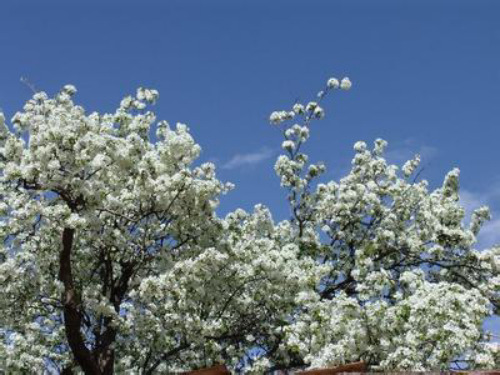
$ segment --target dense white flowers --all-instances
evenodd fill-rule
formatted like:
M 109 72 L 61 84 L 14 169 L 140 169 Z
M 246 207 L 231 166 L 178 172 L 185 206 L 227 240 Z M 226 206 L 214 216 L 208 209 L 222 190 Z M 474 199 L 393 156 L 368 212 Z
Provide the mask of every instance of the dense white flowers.
M 295 116 L 295 112 L 293 111 L 288 111 L 290 112 L 284 111 L 276 111 L 270 114 L 270 122 L 273 124 L 279 124 L 287 120 L 291 119 Z
M 337 78 L 333 77 L 327 80 L 327 88 L 330 89 L 337 89 L 348 90 L 352 87 L 352 83 L 348 77 L 345 77 L 340 80 L 340 82 Z
M 302 104 L 298 103 L 297 103 L 295 104 L 294 104 L 292 109 L 295 114 L 303 114 L 305 112 L 305 108 Z
M 149 138 L 150 128 L 155 120 L 154 114 L 145 108 L 159 97 L 155 90 L 139 89 L 135 98 L 126 98 L 114 114 L 87 114 L 70 99 L 77 89 L 67 85 L 53 100 L 43 93 L 37 93 L 12 120 L 19 133 L 10 133 L 4 125 L 0 152 L 2 209 L 3 217 L 0 229 L 3 245 L 0 251 L 3 296 L 0 300 L 0 332 L 2 336 L 0 368 L 15 372 L 20 369 L 21 351 L 32 360 L 26 361 L 39 373 L 45 365 L 64 368 L 75 358 L 74 365 L 87 372 L 94 366 L 93 359 L 101 349 L 103 364 L 105 352 L 116 345 L 116 337 L 126 347 L 117 358 L 116 367 L 131 349 L 126 345 L 130 322 L 124 305 L 139 306 L 132 296 L 141 279 L 152 271 L 169 270 L 173 262 L 184 253 L 193 253 L 212 243 L 222 224 L 214 213 L 220 194 L 227 191 L 228 187 L 216 179 L 212 164 L 204 164 L 196 168 L 190 166 L 199 154 L 200 148 L 191 137 L 186 126 L 179 123 L 174 129 L 163 123 L 159 140 L 153 142 Z M 26 324 L 36 322 L 41 326 L 36 334 L 26 331 Z M 107 335 L 115 337 L 100 348 L 96 345 Z M 37 345 L 16 346 L 16 342 L 36 341 Z M 94 333 L 81 335 L 80 330 Z
M 137 91 L 136 96 L 138 100 L 143 100 L 149 103 L 153 103 L 158 99 L 159 95 L 158 91 L 153 89 L 139 88 Z
M 289 140 L 285 140 L 284 142 L 283 140 L 282 147 L 283 149 L 289 151 L 293 151 L 295 148 L 295 143 L 293 141 Z
M 351 172 L 338 182 L 319 183 L 314 190 L 312 182 L 324 169 L 309 163 L 306 155 L 291 149 L 276 162 L 275 168 L 283 186 L 288 189 L 295 240 L 302 245 L 304 253 L 316 257 L 318 263 L 330 267 L 329 273 L 315 293 L 298 296 L 304 312 L 295 316 L 294 323 L 286 327 L 285 347 L 290 363 L 305 364 L 314 368 L 364 359 L 373 369 L 436 370 L 449 368 L 453 361 L 466 357 L 470 367 L 491 368 L 497 366 L 499 357 L 487 342 L 488 334 L 482 330 L 482 319 L 498 310 L 500 285 L 499 280 L 500 251 L 498 247 L 478 252 L 473 247 L 482 224 L 489 219 L 489 211 L 484 207 L 474 211 L 469 229 L 464 224 L 464 210 L 459 204 L 459 170 L 455 169 L 448 173 L 441 188 L 429 192 L 427 182 L 409 178 L 417 172 L 420 160 L 418 155 L 400 168 L 388 164 L 383 157 L 388 142 L 377 138 L 371 151 L 364 141 L 356 142 Z M 292 139 L 298 124 L 287 128 L 284 133 L 286 139 Z M 347 90 L 352 86 L 347 77 L 339 87 Z M 318 104 L 312 101 L 305 110 L 312 111 Z M 321 242 L 318 231 L 328 239 Z M 326 86 L 337 88 L 333 80 Z M 305 117 L 305 127 L 309 124 L 310 118 Z M 301 139 L 301 145 L 308 139 Z
M 412 175 L 418 167 L 420 163 L 420 156 L 418 155 L 417 154 L 414 158 L 414 159 L 408 161 L 403 165 L 402 170 L 405 177 L 408 177 Z
M 329 93 L 352 87 L 348 78 L 331 78 L 316 100 L 270 114 L 271 123 L 280 125 L 284 138 L 275 169 L 289 200 L 291 219 L 276 223 L 267 207 L 258 204 L 251 213 L 238 209 L 222 218 L 215 213 L 220 197 L 233 187 L 218 180 L 212 162 L 193 166 L 201 151 L 184 124 L 158 123 L 149 106 L 158 100 L 158 91 L 139 87 L 135 95 L 124 98 L 114 114 L 87 113 L 72 101 L 77 89 L 68 84 L 53 98 L 37 92 L 12 119 L 10 127 L 0 113 L 0 234 L 3 240 L 0 249 L 0 369 L 9 373 L 73 371 L 90 374 L 133 373 L 173 373 L 223 362 L 239 372 L 261 374 L 274 368 L 315 367 L 364 360 L 374 369 L 446 370 L 454 360 L 465 360 L 473 368 L 491 368 L 500 364 L 500 349 L 487 342 L 488 334 L 482 330 L 482 320 L 500 308 L 500 246 L 480 252 L 474 249 L 477 234 L 490 215 L 486 206 L 475 210 L 468 226 L 464 225 L 464 210 L 459 203 L 459 169 L 450 171 L 439 189 L 430 190 L 426 181 L 417 181 L 419 156 L 400 167 L 388 164 L 383 155 L 388 143 L 378 138 L 371 149 L 365 142 L 356 142 L 350 172 L 338 181 L 319 182 L 326 169 L 323 163 L 311 163 L 303 149 L 310 136 L 310 125 L 324 117 L 323 103 Z

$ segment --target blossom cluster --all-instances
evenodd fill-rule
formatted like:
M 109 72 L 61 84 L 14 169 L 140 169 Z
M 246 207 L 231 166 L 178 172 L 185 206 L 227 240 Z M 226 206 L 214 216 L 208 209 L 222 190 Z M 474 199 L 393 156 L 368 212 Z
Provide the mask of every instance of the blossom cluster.
M 492 368 L 500 364 L 500 352 L 481 325 L 484 318 L 500 311 L 500 246 L 480 251 L 475 248 L 477 236 L 490 215 L 487 207 L 477 208 L 468 224 L 460 200 L 459 169 L 450 170 L 439 188 L 431 190 L 426 180 L 419 180 L 420 156 L 416 156 L 401 167 L 389 164 L 383 156 L 388 142 L 378 138 L 370 148 L 363 140 L 355 143 L 351 169 L 340 181 L 324 181 L 325 164 L 311 162 L 303 149 L 310 138 L 311 124 L 326 117 L 323 105 L 328 95 L 352 87 L 350 79 L 330 78 L 313 101 L 272 113 L 269 121 L 283 132 L 282 153 L 274 167 L 289 202 L 291 219 L 275 222 L 269 209 L 257 204 L 252 213 L 238 209 L 221 218 L 216 211 L 221 197 L 233 187 L 219 180 L 213 163 L 196 163 L 201 151 L 185 124 L 158 121 L 151 107 L 160 98 L 157 90 L 141 88 L 134 94 L 123 99 L 114 113 L 89 113 L 72 101 L 77 89 L 69 84 L 52 98 L 40 91 L 8 122 L 0 112 L 0 280 L 0 369 L 10 373 L 40 372 L 171 374 L 223 362 L 238 372 L 260 374 L 276 369 L 314 368 L 362 360 L 375 370 L 443 370 L 464 361 L 471 368 Z
M 384 157 L 387 141 L 376 139 L 372 150 L 363 140 L 355 143 L 351 171 L 338 182 L 311 183 L 325 169 L 309 162 L 307 155 L 298 150 L 307 139 L 299 136 L 302 128 L 308 128 L 315 115 L 305 115 L 301 125 L 284 122 L 285 154 L 279 157 L 275 168 L 283 186 L 288 189 L 294 235 L 304 254 L 315 257 L 317 263 L 329 267 L 329 274 L 323 278 L 319 288 L 299 303 L 305 309 L 286 330 L 288 350 L 312 368 L 363 360 L 375 370 L 445 370 L 461 358 L 468 358 L 468 367 L 493 368 L 498 362 L 482 325 L 484 318 L 498 311 L 500 285 L 499 280 L 500 247 L 479 251 L 474 248 L 481 226 L 491 217 L 486 206 L 473 212 L 469 227 L 465 225 L 465 210 L 459 203 L 459 171 L 456 167 L 446 175 L 442 187 L 431 192 L 425 179 L 418 181 L 420 156 L 416 156 L 400 167 L 388 164 Z M 338 80 L 330 79 L 327 87 L 339 88 Z

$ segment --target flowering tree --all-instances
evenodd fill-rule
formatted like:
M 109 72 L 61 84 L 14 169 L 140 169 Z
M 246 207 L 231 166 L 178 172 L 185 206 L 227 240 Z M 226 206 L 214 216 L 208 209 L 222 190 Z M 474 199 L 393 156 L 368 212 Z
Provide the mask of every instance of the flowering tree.
M 466 362 L 471 367 L 493 367 L 498 361 L 497 347 L 486 343 L 487 337 L 481 327 L 484 317 L 498 311 L 500 304 L 499 287 L 500 246 L 480 252 L 473 248 L 481 226 L 489 217 L 488 207 L 481 207 L 472 214 L 470 226 L 464 226 L 464 210 L 459 203 L 459 170 L 455 169 L 448 173 L 441 188 L 430 192 L 426 180 L 418 181 L 419 156 L 399 167 L 387 163 L 383 156 L 387 143 L 378 138 L 371 151 L 363 141 L 354 145 L 355 155 L 350 173 L 339 181 L 313 185 L 315 180 L 325 169 L 323 165 L 311 164 L 301 148 L 308 137 L 311 122 L 324 116 L 320 103 L 331 90 L 351 88 L 351 82 L 345 77 L 341 82 L 333 78 L 328 81 L 325 90 L 318 93 L 319 101 L 294 105 L 292 111 L 273 112 L 271 122 L 283 129 L 285 140 L 282 146 L 286 153 L 278 158 L 276 171 L 286 189 L 291 207 L 294 242 L 300 247 L 302 256 L 309 255 L 328 268 L 327 274 L 314 291 L 297 296 L 300 310 L 286 329 L 286 345 L 289 352 L 296 353 L 299 363 L 305 363 L 314 367 L 363 359 L 375 369 L 406 369 L 411 370 L 446 369 L 455 361 Z
M 458 169 L 447 174 L 442 188 L 430 192 L 425 181 L 418 181 L 418 156 L 399 169 L 383 160 L 385 141 L 377 140 L 372 151 L 358 141 L 351 172 L 339 182 L 317 183 L 326 167 L 310 163 L 302 150 L 312 122 L 325 116 L 321 103 L 331 91 L 351 88 L 350 80 L 330 79 L 316 101 L 271 114 L 271 122 L 283 130 L 285 154 L 278 158 L 275 168 L 289 199 L 292 219 L 275 223 L 268 209 L 259 204 L 251 214 L 239 209 L 222 218 L 215 213 L 219 198 L 233 187 L 217 180 L 213 163 L 192 166 L 201 151 L 182 123 L 173 128 L 157 120 L 149 108 L 159 97 L 155 90 L 139 89 L 135 97 L 126 97 L 114 114 L 87 113 L 71 101 L 76 88 L 68 84 L 53 99 L 39 91 L 12 120 L 10 128 L 0 114 L 0 201 L 2 246 L 0 250 L 0 368 L 9 372 L 85 373 L 90 374 L 133 373 L 151 374 L 181 371 L 223 361 L 237 371 L 259 373 L 278 368 L 315 367 L 361 360 L 379 369 L 444 369 L 457 360 L 466 361 L 473 367 L 494 367 L 500 354 L 489 344 L 480 324 L 500 307 L 498 270 L 500 247 L 480 252 L 473 248 L 479 229 L 489 215 L 485 207 L 474 212 L 470 226 L 464 226 L 464 211 L 458 202 Z

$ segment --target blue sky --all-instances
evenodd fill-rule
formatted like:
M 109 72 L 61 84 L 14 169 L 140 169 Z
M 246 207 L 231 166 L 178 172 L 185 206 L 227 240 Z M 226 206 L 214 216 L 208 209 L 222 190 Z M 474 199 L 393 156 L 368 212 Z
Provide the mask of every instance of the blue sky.
M 331 97 L 326 105 L 327 118 L 314 125 L 308 150 L 313 160 L 325 161 L 329 169 L 328 178 L 339 178 L 348 168 L 354 142 L 361 139 L 371 143 L 378 136 L 389 141 L 389 160 L 400 162 L 418 152 L 423 155 L 424 175 L 434 187 L 439 185 L 445 173 L 456 165 L 460 168 L 464 203 L 468 208 L 487 203 L 495 215 L 481 239 L 484 246 L 500 239 L 500 176 L 498 146 L 500 135 L 500 1 L 363 1 L 359 0 L 213 1 L 43 1 L 3 0 L 0 9 L 0 107 L 10 116 L 29 98 L 30 90 L 18 80 L 26 76 L 37 88 L 53 93 L 66 83 L 75 84 L 79 90 L 77 100 L 89 110 L 112 111 L 122 97 L 140 86 L 157 88 L 161 95 L 156 110 L 162 120 L 186 122 L 203 149 L 202 160 L 216 161 L 221 179 L 235 182 L 237 189 L 222 199 L 221 214 L 240 206 L 248 210 L 260 201 L 272 208 L 278 220 L 287 216 L 285 197 L 273 172 L 274 157 L 279 153 L 280 133 L 266 122 L 271 110 L 287 108 L 297 99 L 306 101 L 312 98 L 330 76 L 349 76 L 355 85 L 350 92 Z
M 351 91 L 331 97 L 326 105 L 327 117 L 314 125 L 308 149 L 312 159 L 325 161 L 329 169 L 328 178 L 337 178 L 348 170 L 354 142 L 361 139 L 371 143 L 377 136 L 389 141 L 389 160 L 400 162 L 418 152 L 423 155 L 424 175 L 434 188 L 440 184 L 445 173 L 457 165 L 460 169 L 464 203 L 468 209 L 483 204 L 491 205 L 494 216 L 481 238 L 481 247 L 500 240 L 500 170 L 499 166 L 500 110 L 500 2 L 495 0 L 451 1 L 294 0 L 254 1 L 219 0 L 203 1 L 38 1 L 2 0 L 0 8 L 0 106 L 10 117 L 30 97 L 30 90 L 19 81 L 26 76 L 37 88 L 53 93 L 66 83 L 75 84 L 79 90 L 77 100 L 89 110 L 112 111 L 123 96 L 134 92 L 139 85 L 160 90 L 160 100 L 156 108 L 160 119 L 187 123 L 203 150 L 202 159 L 217 162 L 220 178 L 236 184 L 236 189 L 222 200 L 221 213 L 240 207 L 248 209 L 260 201 L 271 207 L 277 220 L 288 216 L 285 196 L 273 171 L 274 159 L 279 152 L 280 134 L 267 121 L 270 111 L 289 107 L 296 99 L 306 101 L 312 98 L 330 76 L 349 76 L 354 84 Z

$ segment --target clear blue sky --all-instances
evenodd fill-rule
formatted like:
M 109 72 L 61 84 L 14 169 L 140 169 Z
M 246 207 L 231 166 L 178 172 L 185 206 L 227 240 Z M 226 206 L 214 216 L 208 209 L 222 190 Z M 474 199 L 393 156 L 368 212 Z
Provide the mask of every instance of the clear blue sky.
M 484 245 L 500 240 L 500 153 L 500 1 L 473 0 L 427 1 L 320 0 L 208 1 L 38 1 L 2 0 L 0 7 L 0 106 L 10 116 L 30 97 L 30 90 L 18 80 L 26 76 L 37 88 L 53 93 L 66 83 L 75 84 L 79 90 L 77 98 L 88 110 L 112 111 L 122 97 L 140 86 L 152 87 L 161 91 L 157 111 L 161 120 L 186 122 L 203 149 L 202 160 L 216 160 L 221 178 L 236 183 L 236 190 L 222 200 L 221 213 L 239 207 L 249 209 L 260 201 L 272 208 L 277 219 L 287 217 L 285 197 L 273 172 L 274 157 L 279 153 L 280 134 L 266 121 L 271 110 L 287 108 L 298 98 L 305 101 L 312 98 L 330 76 L 349 76 L 354 83 L 352 91 L 330 98 L 325 120 L 314 125 L 308 149 L 313 160 L 323 160 L 329 165 L 329 178 L 337 178 L 348 169 L 353 142 L 361 139 L 371 142 L 379 136 L 389 141 L 389 159 L 398 162 L 416 152 L 422 152 L 425 168 L 424 176 L 434 187 L 439 185 L 445 173 L 456 165 L 461 169 L 465 203 L 468 208 L 483 203 L 490 204 L 495 215 L 481 240 Z

